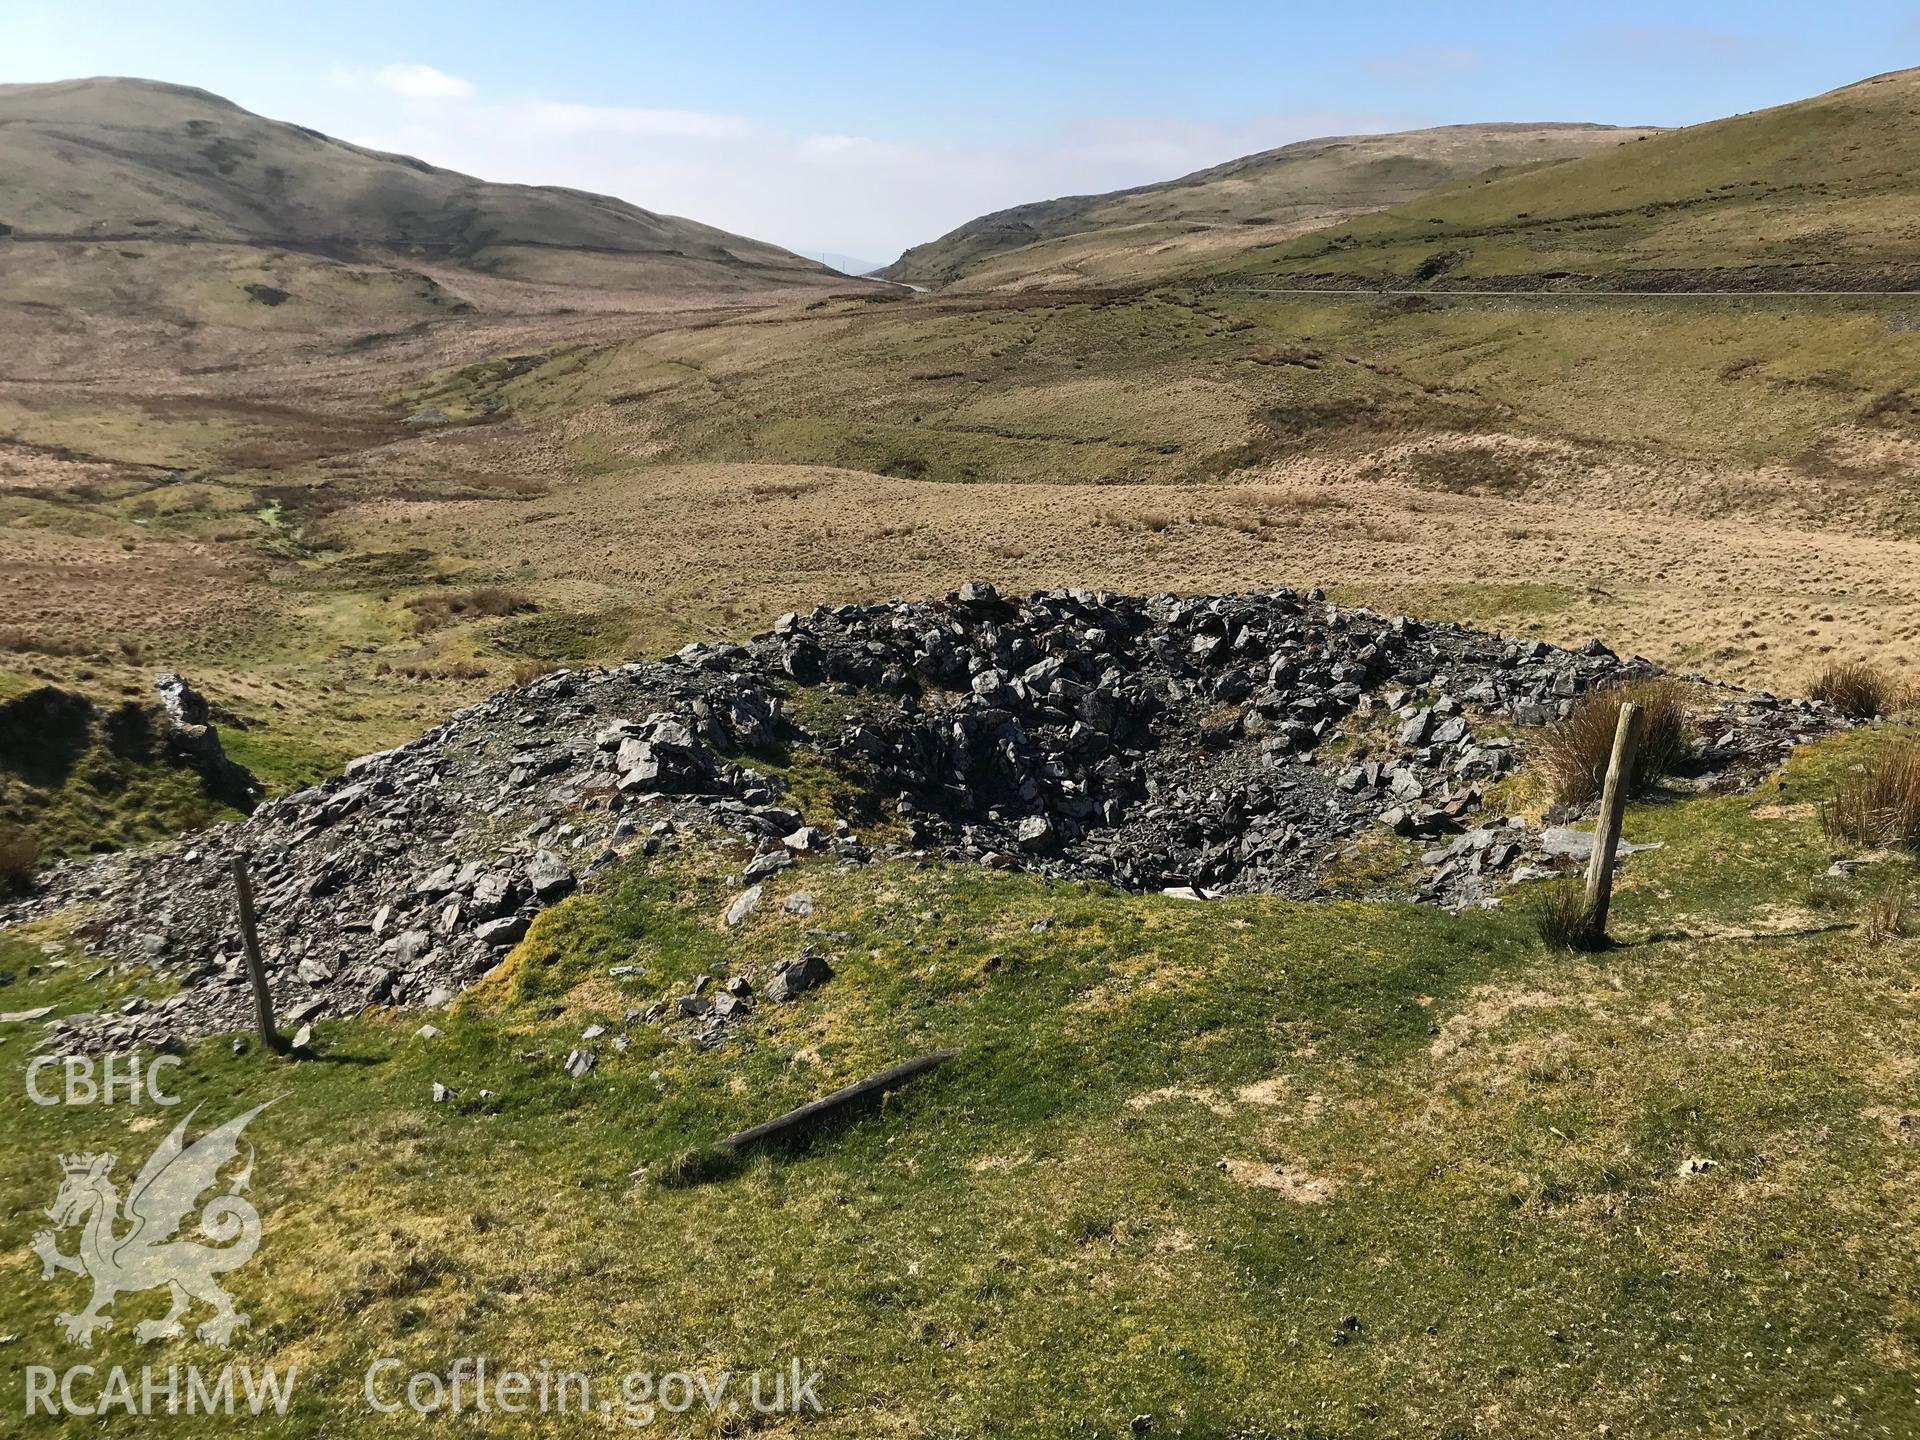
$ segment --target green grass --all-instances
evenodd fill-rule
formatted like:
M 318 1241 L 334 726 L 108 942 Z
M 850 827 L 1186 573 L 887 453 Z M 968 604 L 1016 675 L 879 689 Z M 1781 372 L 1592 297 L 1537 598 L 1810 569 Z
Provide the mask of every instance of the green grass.
M 311 786 L 336 773 L 352 753 L 331 745 L 290 733 L 287 728 L 229 726 L 221 729 L 222 747 L 229 758 L 255 775 L 269 794 L 281 794 Z
M 252 1128 L 268 1244 L 234 1284 L 253 1320 L 233 1358 L 303 1366 L 295 1414 L 265 1433 L 304 1434 L 354 1423 L 363 1368 L 377 1355 L 442 1369 L 457 1355 L 550 1360 L 597 1375 L 678 1365 L 769 1367 L 797 1352 L 826 1374 L 819 1435 L 1119 1433 L 1145 1413 L 1163 1434 L 1563 1435 L 1718 1434 L 1729 1420 L 1791 1433 L 1899 1433 L 1914 1421 L 1910 1287 L 1914 1161 L 1891 1119 L 1920 1107 L 1910 1074 L 1915 1018 L 1885 997 L 1912 984 L 1913 944 L 1867 945 L 1847 926 L 1864 888 L 1832 897 L 1825 924 L 1752 939 L 1831 857 L 1811 818 L 1767 818 L 1812 803 L 1865 739 L 1848 736 L 1798 761 L 1776 793 L 1636 806 L 1627 834 L 1667 844 L 1628 863 L 1610 953 L 1589 961 L 1543 951 L 1522 902 L 1507 914 L 1252 899 L 1196 904 L 944 866 L 802 867 L 769 885 L 816 895 L 810 922 L 768 904 L 733 935 L 718 924 L 740 856 L 702 851 L 628 865 L 546 915 L 506 966 L 420 1040 L 415 1016 L 323 1024 L 320 1061 L 292 1064 L 208 1042 L 189 1051 L 180 1089 L 214 1118 L 283 1094 Z M 584 1026 L 673 995 L 715 963 L 754 974 L 799 948 L 808 924 L 839 931 L 835 979 L 792 1007 L 760 1009 L 732 1045 L 706 1053 L 642 1025 L 583 1082 L 558 1067 Z M 868 1114 L 703 1182 L 660 1183 L 678 1156 L 898 1059 L 953 1044 L 962 1055 Z M 104 1147 L 135 1164 L 159 1135 L 127 1111 L 41 1110 L 0 1086 L 0 1198 L 22 1241 L 56 1183 L 55 1152 Z M 1 1366 L 77 1361 L 48 1326 L 74 1285 L 42 1287 L 19 1249 L 15 1283 L 0 1300 Z M 84 961 L 34 976 L 45 927 L 0 953 L 5 1006 L 90 1006 L 145 986 L 137 975 L 83 984 Z M 126 1328 L 154 1303 L 129 1295 L 93 1363 L 143 1361 Z M 599 1433 L 596 1422 L 546 1427 L 495 1416 L 494 1434 Z M 188 1343 L 164 1358 L 217 1364 L 215 1352 Z M 1345 1315 L 1362 1321 L 1347 1345 L 1329 1339 Z M 1692 939 L 1652 940 L 1680 914 Z M 460 1098 L 430 1105 L 435 1080 Z
M 1199 256 L 1180 241 L 1204 230 L 1215 244 L 1251 249 L 1272 224 L 1294 228 L 1358 209 L 1388 205 L 1493 167 L 1570 155 L 1615 143 L 1623 136 L 1579 128 L 1543 128 L 1529 131 L 1452 129 L 1305 142 L 1233 160 L 1174 181 L 1103 194 L 1038 201 L 973 221 L 909 251 L 885 271 L 890 278 L 929 285 L 987 289 L 1045 275 L 1053 283 L 1115 282 L 1192 267 Z
M 553 611 L 513 618 L 491 629 L 492 643 L 510 654 L 562 664 L 612 663 L 627 659 L 631 651 L 630 617 L 618 608 L 604 611 Z
M 130 701 L 93 715 L 62 702 L 58 693 L 40 689 L 0 704 L 0 825 L 26 830 L 37 838 L 46 858 L 124 847 L 233 819 L 243 814 L 248 798 L 214 782 L 170 753 L 158 707 Z
M 1611 285 L 1627 288 L 1910 288 L 1915 279 L 1903 219 L 1913 201 L 1911 113 L 1920 73 L 1909 69 L 1793 104 L 1674 131 L 1585 157 L 1462 181 L 1383 212 L 1259 251 L 1228 265 L 1222 273 L 1283 283 Z
M 245 427 L 235 419 L 167 413 L 161 406 L 110 405 L 75 408 L 33 408 L 11 403 L 0 406 L 0 435 L 32 445 L 79 453 L 92 458 L 140 466 L 186 467 L 207 464 L 246 437 Z
M 593 469 L 637 468 L 618 439 L 638 414 L 661 459 L 827 464 L 934 482 L 1192 483 L 1302 455 L 1362 459 L 1371 475 L 1443 491 L 1543 498 L 1608 461 L 1785 466 L 1804 479 L 1805 504 L 1829 503 L 1866 523 L 1905 531 L 1920 523 L 1920 496 L 1899 472 L 1848 455 L 1845 436 L 1907 436 L 1910 413 L 1886 400 L 1914 374 L 1920 343 L 1900 300 L 1648 300 L 1581 305 L 1448 298 L 1416 309 L 1389 302 L 1172 291 L 1107 301 L 1054 299 L 1022 309 L 973 309 L 958 301 L 870 307 L 656 335 L 563 356 L 514 380 L 498 402 L 515 413 L 605 413 L 605 429 L 582 433 Z M 1486 448 L 1423 450 L 1383 469 L 1382 448 L 1430 435 L 1527 438 L 1565 447 L 1542 453 Z M 1686 503 L 1733 515 L 1778 498 L 1732 482 Z M 1313 366 L 1267 363 L 1276 352 L 1318 354 Z

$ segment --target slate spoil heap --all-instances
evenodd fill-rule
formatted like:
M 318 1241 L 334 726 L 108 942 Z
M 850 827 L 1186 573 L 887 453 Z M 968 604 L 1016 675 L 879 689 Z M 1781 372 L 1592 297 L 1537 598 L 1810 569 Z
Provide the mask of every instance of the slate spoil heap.
M 469 707 L 403 747 L 357 759 L 325 784 L 266 804 L 246 820 L 173 848 L 62 866 L 0 921 L 90 902 L 82 939 L 108 957 L 152 962 L 180 975 L 183 989 L 152 1008 L 103 1019 L 102 1040 L 118 1043 L 245 1028 L 249 1003 L 226 858 L 238 847 L 251 855 L 268 968 L 288 1026 L 380 1005 L 438 1005 L 488 972 L 537 915 L 617 857 L 675 846 L 688 831 L 750 842 L 743 886 L 822 858 L 863 865 L 874 853 L 846 824 L 810 826 L 756 760 L 811 750 L 856 778 L 905 821 L 908 851 L 1144 889 L 1315 895 L 1329 858 L 1361 837 L 1404 836 L 1419 898 L 1455 907 L 1486 902 L 1512 873 L 1537 873 L 1551 861 L 1521 821 L 1485 812 L 1484 788 L 1519 764 L 1525 728 L 1558 720 L 1586 690 L 1658 673 L 1595 642 L 1578 651 L 1330 605 L 1318 591 L 1143 599 L 1069 589 L 1013 601 L 976 582 L 939 602 L 820 607 L 744 644 L 691 645 L 666 661 L 552 675 Z M 1775 767 L 1795 744 L 1836 724 L 1822 707 L 1729 691 L 1699 719 L 1701 783 L 1739 784 Z M 758 893 L 740 897 L 721 924 L 749 914 Z

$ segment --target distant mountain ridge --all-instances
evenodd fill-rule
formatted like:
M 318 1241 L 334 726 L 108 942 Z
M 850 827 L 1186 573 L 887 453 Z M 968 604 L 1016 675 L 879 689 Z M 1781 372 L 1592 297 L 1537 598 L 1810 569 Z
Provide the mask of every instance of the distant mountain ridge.
M 301 126 L 266 119 L 205 91 L 154 81 L 107 78 L 0 87 L 0 246 L 9 246 L 16 270 L 23 242 L 82 248 L 133 241 L 290 250 L 339 262 L 400 261 L 450 265 L 488 277 L 619 291 L 728 290 L 836 282 L 825 267 L 773 245 L 604 196 L 563 188 L 490 183 L 404 156 L 374 152 Z M 92 256 L 86 282 L 113 256 Z
M 883 278 L 934 287 L 1009 288 L 1031 283 L 1088 283 L 1164 272 L 1395 204 L 1495 166 L 1531 165 L 1611 147 L 1657 131 L 1581 123 L 1502 123 L 1311 139 L 1225 162 L 1170 181 L 1097 194 L 1026 203 L 977 218 L 930 243 L 912 248 L 878 274 Z

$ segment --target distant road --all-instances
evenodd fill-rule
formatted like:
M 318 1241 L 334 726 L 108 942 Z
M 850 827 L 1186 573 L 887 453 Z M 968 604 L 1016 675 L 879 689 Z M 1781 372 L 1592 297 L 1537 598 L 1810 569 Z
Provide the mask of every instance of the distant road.
M 1268 295 L 1323 298 L 1332 297 L 1369 298 L 1415 296 L 1426 298 L 1576 299 L 1800 298 L 1920 298 L 1920 290 L 1798 290 L 1776 291 L 1733 290 L 1637 291 L 1609 290 L 1499 290 L 1244 288 L 1219 287 L 1215 293 L 1242 295 Z

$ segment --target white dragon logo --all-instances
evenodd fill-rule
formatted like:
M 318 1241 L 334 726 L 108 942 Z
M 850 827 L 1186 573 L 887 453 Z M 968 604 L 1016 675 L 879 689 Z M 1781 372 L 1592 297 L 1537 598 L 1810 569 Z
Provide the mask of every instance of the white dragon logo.
M 200 1195 L 218 1183 L 220 1171 L 239 1156 L 239 1135 L 265 1104 L 233 1118 L 187 1147 L 185 1135 L 192 1111 L 154 1151 L 136 1178 L 123 1210 L 119 1193 L 109 1177 L 117 1156 L 92 1153 L 60 1156 L 65 1178 L 49 1214 L 55 1227 L 35 1234 L 31 1248 L 43 1262 L 42 1280 L 51 1280 L 60 1269 L 86 1275 L 94 1282 L 91 1301 L 81 1314 L 61 1314 L 56 1321 L 68 1339 L 90 1348 L 95 1330 L 111 1329 L 113 1320 L 103 1312 L 120 1293 L 167 1286 L 172 1305 L 163 1319 L 140 1321 L 134 1333 L 143 1342 L 177 1338 L 186 1333 L 181 1319 L 195 1299 L 212 1306 L 215 1313 L 195 1330 L 199 1338 L 225 1348 L 234 1329 L 249 1323 L 214 1279 L 249 1262 L 262 1238 L 259 1213 L 241 1194 L 252 1176 L 253 1153 L 250 1145 L 245 1166 L 233 1177 L 226 1192 L 210 1199 L 199 1213 L 199 1231 L 212 1245 L 174 1238 Z M 81 1223 L 85 1226 L 76 1255 L 61 1254 L 55 1232 Z

